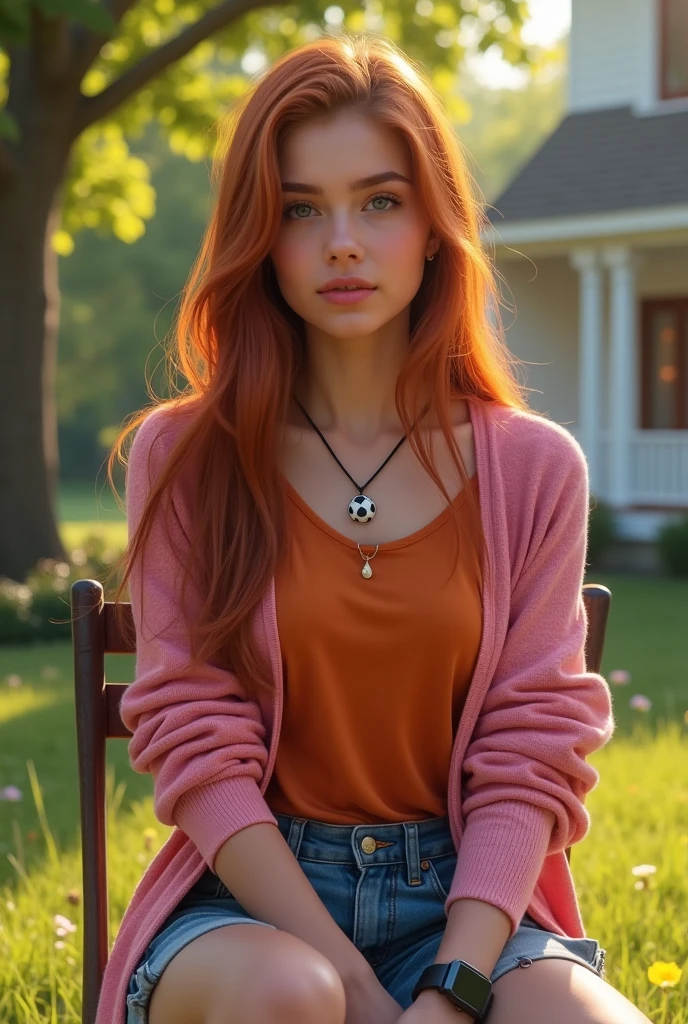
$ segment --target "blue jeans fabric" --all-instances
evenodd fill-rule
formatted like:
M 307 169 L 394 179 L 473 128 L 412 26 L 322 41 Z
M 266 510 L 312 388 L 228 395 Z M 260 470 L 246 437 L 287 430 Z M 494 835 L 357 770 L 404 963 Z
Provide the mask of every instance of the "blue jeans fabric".
M 404 1010 L 411 1005 L 411 991 L 422 969 L 434 962 L 446 924 L 444 905 L 454 874 L 457 858 L 447 816 L 420 821 L 380 824 L 337 825 L 275 813 L 281 833 L 330 914 L 372 966 L 379 981 Z M 208 868 L 162 925 L 149 944 L 130 980 L 127 999 L 127 1024 L 148 1024 L 147 1010 L 153 988 L 172 959 L 186 944 L 210 930 L 234 923 L 252 923 L 265 927 L 274 927 L 251 917 L 214 873 Z M 544 930 L 526 913 L 513 937 L 507 941 L 490 978 L 493 982 L 511 970 L 547 957 L 574 960 L 604 978 L 605 951 L 594 938 L 566 938 Z

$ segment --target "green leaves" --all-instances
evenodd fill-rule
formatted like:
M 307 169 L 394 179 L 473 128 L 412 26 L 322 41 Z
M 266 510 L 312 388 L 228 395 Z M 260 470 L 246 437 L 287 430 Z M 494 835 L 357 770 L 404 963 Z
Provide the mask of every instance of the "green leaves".
M 47 16 L 53 18 L 66 17 L 104 35 L 111 33 L 116 28 L 116 24 L 109 12 L 98 0 L 36 0 L 36 5 L 40 7 Z
M 319 0 L 301 0 L 297 3 L 251 10 L 190 50 L 186 55 L 156 73 L 112 114 L 85 131 L 74 146 L 65 184 L 63 220 L 53 245 L 66 256 L 72 249 L 74 232 L 87 227 L 113 231 L 122 241 L 133 242 L 145 231 L 145 221 L 154 214 L 155 200 L 146 165 L 130 155 L 126 139 L 140 137 L 150 123 L 157 121 L 165 131 L 171 151 L 197 162 L 212 156 L 216 140 L 214 126 L 220 115 L 243 93 L 253 75 L 291 49 L 308 40 L 343 31 L 377 33 L 392 39 L 412 60 L 426 69 L 454 124 L 469 122 L 470 106 L 461 90 L 460 73 L 465 53 L 497 46 L 513 63 L 526 63 L 533 58 L 520 39 L 520 29 L 528 7 L 523 0 L 362 0 L 344 0 L 324 6 Z M 48 18 L 68 18 L 106 36 L 98 54 L 80 83 L 83 96 L 96 96 L 219 4 L 223 0 L 137 0 L 116 26 L 102 0 L 34 0 Z M 0 0 L 0 36 L 16 41 L 29 31 L 29 0 Z M 0 51 L 0 138 L 17 139 L 18 127 L 3 108 L 6 97 L 7 66 Z
M 116 23 L 104 5 L 96 0 L 35 0 L 34 6 L 40 9 L 48 19 L 67 18 L 105 36 L 116 30 Z M 27 0 L 0 0 L 0 41 L 10 45 L 24 43 L 29 39 L 31 3 Z
M 0 110 L 0 139 L 5 138 L 13 142 L 18 141 L 19 135 L 19 129 L 15 119 L 7 110 Z
M 66 185 L 66 197 L 60 229 L 53 238 L 53 247 L 62 255 L 69 255 L 73 248 L 73 235 L 83 227 L 112 233 L 122 241 L 131 244 L 140 238 L 145 231 L 145 222 L 155 214 L 155 192 L 150 182 L 150 169 L 145 161 L 131 154 L 120 125 L 112 122 L 95 125 L 83 133 L 74 147 L 69 175 Z

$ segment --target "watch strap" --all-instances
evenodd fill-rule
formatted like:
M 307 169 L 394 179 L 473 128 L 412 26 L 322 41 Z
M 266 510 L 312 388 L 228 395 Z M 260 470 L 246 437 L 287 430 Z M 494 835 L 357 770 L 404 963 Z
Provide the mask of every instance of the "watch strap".
M 416 999 L 420 992 L 428 988 L 434 988 L 440 990 L 450 1001 L 455 1007 L 471 1015 L 477 1024 L 484 1024 L 493 1002 L 494 993 L 490 990 L 483 1006 L 475 1006 L 451 990 L 443 988 L 452 965 L 463 961 L 453 961 L 448 964 L 430 964 L 421 972 L 412 992 L 412 1002 Z M 477 969 L 467 964 L 473 971 Z M 486 982 L 490 983 L 489 979 L 485 978 Z

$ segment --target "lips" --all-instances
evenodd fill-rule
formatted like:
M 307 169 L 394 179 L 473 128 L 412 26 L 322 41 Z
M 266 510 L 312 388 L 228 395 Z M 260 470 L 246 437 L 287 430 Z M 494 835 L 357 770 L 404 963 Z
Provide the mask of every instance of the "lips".
M 367 290 L 373 290 L 376 288 L 370 282 L 364 279 L 356 277 L 344 277 L 334 279 L 329 282 L 318 291 L 321 293 L 330 291 Z

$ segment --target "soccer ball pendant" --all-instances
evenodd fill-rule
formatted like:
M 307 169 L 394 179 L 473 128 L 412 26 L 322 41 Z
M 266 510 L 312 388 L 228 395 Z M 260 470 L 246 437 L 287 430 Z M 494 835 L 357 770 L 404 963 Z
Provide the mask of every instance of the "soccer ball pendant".
M 348 514 L 353 521 L 359 523 L 366 523 L 372 520 L 376 513 L 375 503 L 369 497 L 364 494 L 358 494 L 350 502 L 348 508 Z

